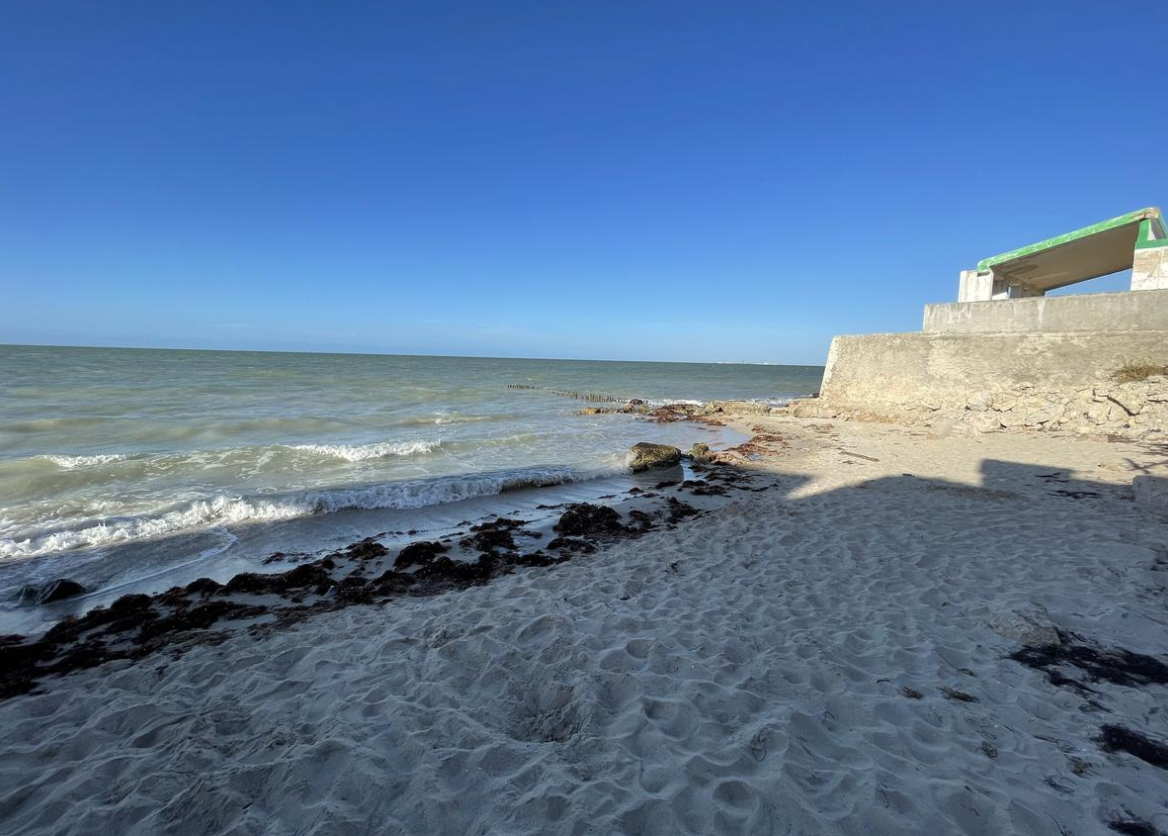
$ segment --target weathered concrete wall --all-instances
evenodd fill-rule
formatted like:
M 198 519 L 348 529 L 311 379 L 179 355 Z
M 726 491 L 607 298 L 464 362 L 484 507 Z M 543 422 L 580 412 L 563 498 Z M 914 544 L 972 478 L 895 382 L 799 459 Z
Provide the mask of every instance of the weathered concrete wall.
M 925 305 L 923 330 L 928 333 L 1011 333 L 1109 331 L 1168 331 L 1168 290 L 1147 290 L 1138 293 L 1126 292 Z
M 794 415 L 853 418 L 925 425 L 957 422 L 979 432 L 1006 429 L 1056 429 L 1095 434 L 1114 434 L 1132 438 L 1163 439 L 1168 433 L 1168 378 L 1155 375 L 1139 382 L 1116 382 L 1115 372 L 1131 365 L 1168 365 L 1168 329 L 1160 331 L 999 334 L 942 334 L 910 333 L 836 337 L 832 344 L 820 398 L 796 402 L 789 409 Z
M 1131 289 L 1143 291 L 1168 288 L 1168 247 L 1161 247 L 1137 248 L 1134 254 L 1131 283 Z

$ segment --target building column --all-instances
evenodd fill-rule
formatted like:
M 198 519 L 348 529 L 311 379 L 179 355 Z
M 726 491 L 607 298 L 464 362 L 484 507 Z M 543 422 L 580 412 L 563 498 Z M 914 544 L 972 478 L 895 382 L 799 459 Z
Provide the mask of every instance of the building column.
M 958 302 L 990 301 L 994 294 L 994 278 L 991 271 L 980 272 L 976 270 L 969 270 L 960 272 Z
M 1168 241 L 1162 221 L 1157 218 L 1154 224 L 1153 219 L 1145 219 L 1141 222 L 1135 245 L 1130 288 L 1134 290 L 1145 290 L 1168 289 Z
M 1134 291 L 1139 290 L 1147 290 L 1168 289 L 1168 246 L 1155 246 L 1153 247 L 1137 247 L 1134 252 L 1130 289 Z

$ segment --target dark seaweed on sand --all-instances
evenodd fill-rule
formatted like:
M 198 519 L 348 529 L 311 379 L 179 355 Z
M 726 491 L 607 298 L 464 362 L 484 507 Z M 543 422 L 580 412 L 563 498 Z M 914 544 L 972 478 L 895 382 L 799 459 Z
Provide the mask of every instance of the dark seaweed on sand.
M 1168 665 L 1154 657 L 1122 649 L 1105 650 L 1069 643 L 1060 643 L 1025 647 L 1009 655 L 1010 659 L 1032 668 L 1044 671 L 1052 685 L 1071 687 L 1083 691 L 1092 691 L 1080 681 L 1060 673 L 1059 668 L 1075 668 L 1083 672 L 1087 680 L 1093 682 L 1104 681 L 1127 687 L 1168 684 Z
M 1168 745 L 1151 739 L 1140 733 L 1122 726 L 1109 724 L 1102 726 L 1100 735 L 1095 740 L 1103 751 L 1111 753 L 1124 752 L 1161 769 L 1168 769 Z

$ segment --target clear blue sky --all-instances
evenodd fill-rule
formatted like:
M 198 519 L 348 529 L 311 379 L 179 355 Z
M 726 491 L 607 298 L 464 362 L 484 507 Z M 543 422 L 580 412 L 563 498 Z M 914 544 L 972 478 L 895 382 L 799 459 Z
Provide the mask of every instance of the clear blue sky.
M 341 2 L 0 0 L 0 342 L 320 350 L 677 360 L 823 362 L 832 334 L 918 329 L 923 302 L 955 299 L 958 272 L 978 259 L 1168 198 L 1168 110 L 1162 91 L 1167 5 L 1078 2 L 879 3 L 707 2 Z

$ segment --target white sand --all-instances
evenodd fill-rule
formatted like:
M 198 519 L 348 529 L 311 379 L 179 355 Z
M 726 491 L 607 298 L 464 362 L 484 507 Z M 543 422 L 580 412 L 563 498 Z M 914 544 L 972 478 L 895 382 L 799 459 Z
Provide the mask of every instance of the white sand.
M 735 496 L 735 503 L 678 528 L 627 541 L 554 569 L 527 570 L 470 591 L 331 613 L 264 639 L 243 636 L 181 656 L 105 667 L 44 683 L 47 693 L 0 702 L 0 831 L 9 834 L 419 833 L 1098 834 L 1127 811 L 1168 831 L 1168 773 L 1125 754 L 1104 754 L 1092 740 L 1102 723 L 1117 723 L 1168 740 L 1165 688 L 1094 685 L 1101 710 L 1083 712 L 1086 699 L 1003 656 L 1021 646 L 1012 636 L 1057 626 L 1103 645 L 1160 655 L 1168 645 L 1165 574 L 1152 568 L 1168 539 L 1168 527 L 1130 502 L 1132 475 L 1165 472 L 1168 453 L 1138 446 L 1019 436 L 940 440 L 874 425 L 773 422 L 794 445 L 769 463 L 784 474 L 782 490 Z M 1095 485 L 1036 478 L 1061 469 Z M 1052 494 L 1061 488 L 1101 493 L 1081 500 Z M 973 695 L 977 703 L 946 699 L 942 686 Z

